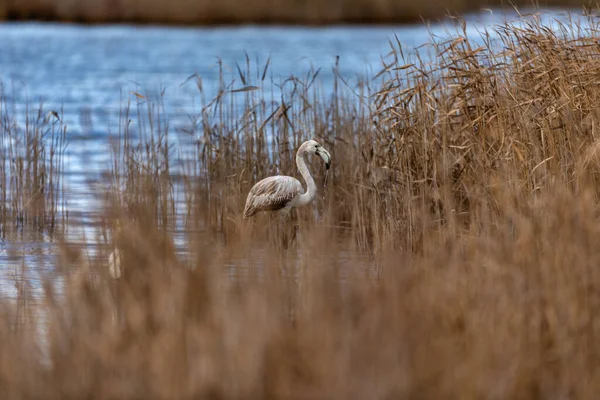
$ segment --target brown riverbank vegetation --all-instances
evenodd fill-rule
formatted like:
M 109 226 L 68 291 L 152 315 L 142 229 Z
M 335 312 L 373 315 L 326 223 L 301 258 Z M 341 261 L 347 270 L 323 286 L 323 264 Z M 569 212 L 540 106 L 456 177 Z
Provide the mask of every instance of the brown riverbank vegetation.
M 306 0 L 284 1 L 260 0 L 249 1 L 231 0 L 212 1 L 204 0 L 0 0 L 0 18 L 15 20 L 45 20 L 71 22 L 100 23 L 124 22 L 162 24 L 237 24 L 244 23 L 309 24 L 366 23 L 409 23 L 442 18 L 448 15 L 455 15 L 491 7 L 506 7 L 511 8 L 515 5 L 521 7 L 595 7 L 596 3 L 586 0 L 548 0 L 541 2 L 526 0 L 507 2 L 499 0 L 430 0 L 426 1 L 392 0 Z
M 269 65 L 240 66 L 237 81 L 259 90 L 224 91 L 198 111 L 196 129 L 175 139 L 154 100 L 135 98 L 130 112 L 113 142 L 113 161 L 107 174 L 100 234 L 87 243 L 99 253 L 88 257 L 84 247 L 59 238 L 58 268 L 45 278 L 43 300 L 33 302 L 27 273 L 38 266 L 23 265 L 17 302 L 3 301 L 0 322 L 0 397 L 4 399 L 482 399 L 596 399 L 600 388 L 600 180 L 600 111 L 600 51 L 597 21 L 588 28 L 567 23 L 554 32 L 534 22 L 522 27 L 499 27 L 499 45 L 474 43 L 458 30 L 450 41 L 433 43 L 433 62 L 409 54 L 391 39 L 391 55 L 381 73 L 351 90 L 337 77 L 331 95 L 324 96 L 311 71 L 304 79 L 294 78 L 271 112 L 271 99 L 260 89 Z M 276 173 L 297 175 L 293 161 L 296 147 L 306 138 L 317 138 L 334 157 L 325 188 L 323 165 L 317 160 L 309 162 L 321 192 L 313 205 L 297 212 L 297 238 L 278 234 L 271 218 L 265 214 L 246 224 L 241 218 L 246 192 L 259 178 Z M 123 252 L 122 278 L 109 280 L 105 258 L 116 243 Z M 194 154 L 184 162 L 179 159 L 183 145 Z M 59 278 L 66 281 L 61 293 L 51 283 Z

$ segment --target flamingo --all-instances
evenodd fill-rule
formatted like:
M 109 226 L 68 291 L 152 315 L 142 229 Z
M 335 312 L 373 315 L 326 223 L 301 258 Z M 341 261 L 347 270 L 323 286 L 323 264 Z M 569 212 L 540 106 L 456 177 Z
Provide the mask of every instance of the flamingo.
M 296 156 L 296 162 L 298 170 L 306 182 L 307 188 L 305 192 L 302 185 L 298 179 L 288 176 L 277 175 L 265 178 L 255 184 L 250 190 L 248 194 L 243 214 L 243 218 L 249 218 L 262 211 L 276 211 L 283 215 L 287 216 L 292 208 L 304 206 L 312 202 L 315 197 L 317 189 L 315 182 L 306 164 L 305 154 L 315 154 L 320 156 L 325 163 L 326 170 L 329 170 L 331 161 L 331 154 L 315 140 L 308 140 L 301 145 L 298 150 Z

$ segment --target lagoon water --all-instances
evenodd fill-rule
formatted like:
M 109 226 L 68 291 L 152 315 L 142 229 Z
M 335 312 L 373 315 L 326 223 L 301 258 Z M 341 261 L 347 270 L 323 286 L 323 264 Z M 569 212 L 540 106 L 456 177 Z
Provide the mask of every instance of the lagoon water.
M 253 65 L 264 65 L 270 56 L 269 76 L 261 86 L 266 90 L 272 89 L 263 85 L 281 82 L 291 75 L 304 76 L 311 70 L 321 69 L 318 79 L 323 90 L 328 90 L 333 77 L 332 67 L 339 56 L 339 73 L 352 85 L 362 76 L 370 77 L 382 67 L 381 58 L 390 51 L 388 40 L 399 40 L 407 51 L 429 42 L 432 34 L 441 38 L 455 31 L 450 21 L 444 24 L 373 27 L 369 26 L 304 27 L 252 26 L 209 28 L 184 28 L 117 25 L 105 26 L 88 26 L 48 23 L 0 23 L 0 76 L 6 101 L 16 112 L 16 119 L 23 118 L 27 104 L 34 107 L 43 102 L 44 110 L 62 110 L 68 134 L 66 177 L 68 181 L 71 212 L 84 214 L 89 200 L 93 196 L 86 182 L 98 178 L 109 162 L 108 135 L 118 131 L 119 113 L 133 93 L 164 93 L 165 114 L 173 133 L 188 126 L 190 116 L 200 111 L 200 95 L 193 81 L 185 81 L 196 72 L 202 79 L 205 95 L 209 99 L 217 93 L 219 72 L 217 61 L 222 59 L 226 81 L 233 82 L 232 88 L 243 87 L 237 71 L 236 62 L 244 69 L 247 55 Z M 468 36 L 478 38 L 482 30 L 515 18 L 516 14 L 503 14 L 494 10 L 466 16 Z M 18 249 L 31 257 L 45 257 L 52 265 L 51 246 L 44 245 Z M 7 249 L 10 244 L 0 244 L 0 263 L 8 266 Z M 546 20 L 566 18 L 565 14 L 553 12 L 543 15 Z M 0 293 L 12 287 L 12 283 L 0 280 Z M 261 84 L 257 78 L 248 84 Z M 575 10 L 571 17 L 578 18 Z

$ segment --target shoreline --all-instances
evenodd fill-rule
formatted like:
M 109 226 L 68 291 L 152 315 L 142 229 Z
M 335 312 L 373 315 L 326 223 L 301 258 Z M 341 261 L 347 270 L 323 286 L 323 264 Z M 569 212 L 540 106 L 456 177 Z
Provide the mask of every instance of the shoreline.
M 90 10 L 73 10 L 69 12 L 59 10 L 17 9 L 16 5 L 8 7 L 0 0 L 0 23 L 14 22 L 63 23 L 87 26 L 118 25 L 207 28 L 242 26 L 247 25 L 266 27 L 313 27 L 318 28 L 330 26 L 382 27 L 403 25 L 408 26 L 446 22 L 488 12 L 515 12 L 515 7 L 498 4 L 487 6 L 465 6 L 459 9 L 443 8 L 436 10 L 422 10 L 418 13 L 407 12 L 403 14 L 390 12 L 386 14 L 372 9 L 360 16 L 351 10 L 345 15 L 324 12 L 310 13 L 291 13 L 267 12 L 263 13 L 257 12 L 248 13 L 240 12 L 234 15 L 225 9 L 210 13 L 198 14 L 201 4 L 194 10 L 186 14 L 182 11 L 162 12 L 145 11 L 145 16 L 135 10 L 119 13 L 119 9 L 110 11 L 94 12 L 94 7 Z M 589 13 L 582 3 L 566 1 L 561 5 L 551 4 L 535 7 L 524 3 L 519 11 L 525 14 L 533 12 L 576 12 Z M 98 0 L 102 2 L 111 0 Z

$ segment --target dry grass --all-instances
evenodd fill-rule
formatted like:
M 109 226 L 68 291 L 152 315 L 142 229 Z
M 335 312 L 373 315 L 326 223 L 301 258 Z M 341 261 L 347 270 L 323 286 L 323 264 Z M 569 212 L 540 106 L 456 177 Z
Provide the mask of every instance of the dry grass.
M 377 78 L 364 83 L 355 95 L 337 78 L 332 97 L 322 95 L 310 72 L 304 80 L 295 79 L 272 110 L 267 94 L 260 90 L 232 93 L 225 90 L 199 112 L 197 128 L 178 146 L 161 117 L 160 102 L 139 101 L 132 114 L 141 132 L 132 132 L 126 123 L 118 136 L 108 181 L 113 185 L 104 212 L 108 240 L 123 249 L 123 279 L 108 280 L 103 251 L 87 265 L 72 244 L 63 242 L 57 275 L 67 279 L 64 293 L 57 293 L 48 280 L 44 303 L 37 306 L 48 318 L 19 325 L 12 317 L 18 310 L 6 301 L 0 325 L 0 397 L 8 399 L 130 398 L 413 399 L 595 399 L 598 392 L 600 277 L 600 232 L 597 136 L 600 59 L 596 24 L 587 29 L 568 23 L 558 34 L 536 24 L 499 28 L 501 47 L 477 46 L 457 32 L 452 41 L 434 44 L 435 59 L 429 64 L 393 45 L 392 61 Z M 277 172 L 295 175 L 294 150 L 309 136 L 319 139 L 334 156 L 328 184 L 314 205 L 298 212 L 299 238 L 289 243 L 269 239 L 274 232 L 267 215 L 245 224 L 240 215 L 247 191 L 258 178 Z M 265 64 L 240 70 L 240 79 L 248 86 L 261 86 Z M 41 344 L 34 328 L 48 327 L 47 343 Z M 320 163 L 311 163 L 320 186 L 324 177 Z M 184 159 L 177 151 L 193 148 L 192 157 Z M 232 99 L 244 98 L 241 107 Z
M 534 5 L 556 7 L 595 7 L 597 2 L 586 0 L 548 0 L 541 2 L 526 0 L 519 0 L 511 3 L 500 0 L 433 0 L 416 2 L 407 0 L 330 0 L 326 1 L 310 0 L 278 1 L 266 0 L 255 0 L 251 2 L 236 0 L 222 0 L 217 2 L 205 0 L 84 0 L 0 0 L 0 18 L 15 19 L 34 19 L 93 23 L 120 22 L 177 24 L 226 24 L 249 23 L 311 24 L 354 23 L 396 23 L 419 22 L 423 19 L 435 19 L 444 17 L 448 14 L 458 14 L 483 8 L 517 5 L 527 7 Z
M 38 232 L 53 234 L 58 224 L 66 222 L 67 215 L 64 210 L 63 184 L 62 180 L 64 155 L 67 145 L 66 137 L 67 129 L 62 123 L 61 116 L 54 110 L 44 113 L 43 106 L 25 110 L 21 118 L 17 118 L 17 113 L 6 101 L 4 87 L 0 87 L 0 173 L 0 228 L 3 237 L 26 228 L 34 228 Z

